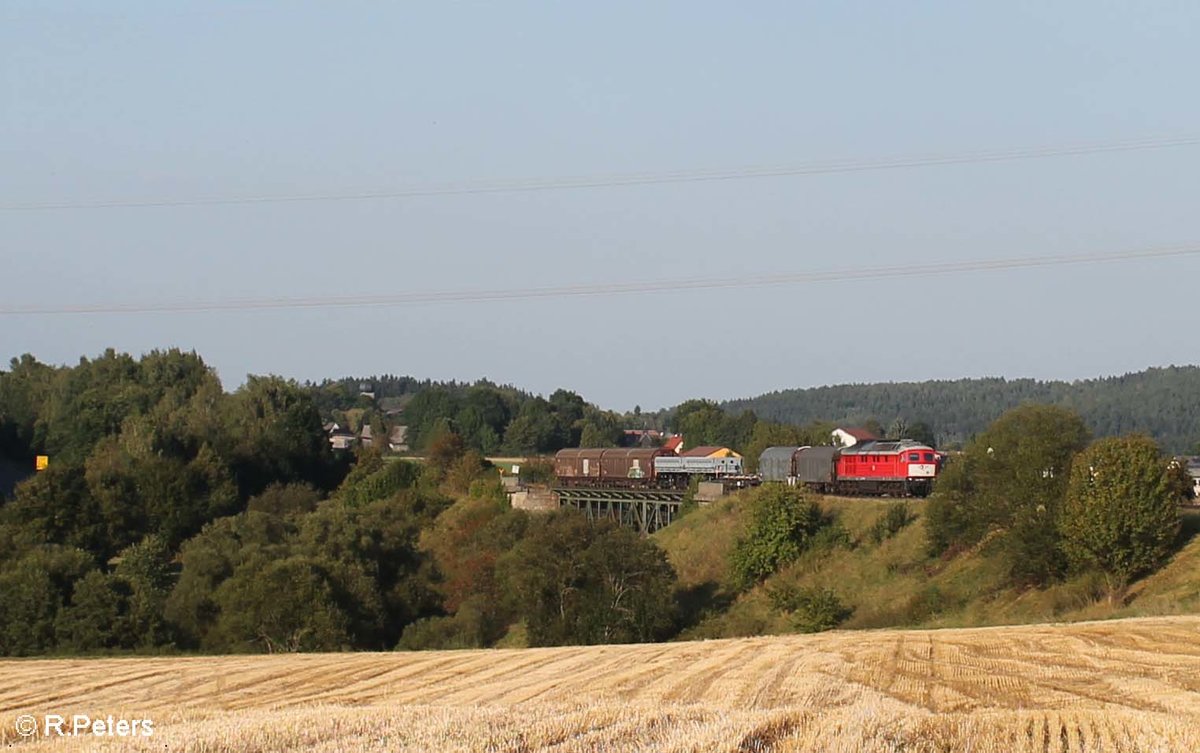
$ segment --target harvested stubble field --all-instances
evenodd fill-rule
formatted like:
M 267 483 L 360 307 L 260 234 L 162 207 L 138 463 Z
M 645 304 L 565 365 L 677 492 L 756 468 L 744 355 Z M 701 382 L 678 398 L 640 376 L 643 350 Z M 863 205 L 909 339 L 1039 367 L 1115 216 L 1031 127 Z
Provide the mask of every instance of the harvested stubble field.
M 43 750 L 220 751 L 935 751 L 1200 751 L 1200 617 L 1173 617 L 1075 624 L 929 631 L 850 632 L 653 645 L 416 653 L 70 660 L 11 660 L 0 663 L 1 740 L 26 753 Z M 116 744 L 80 739 L 18 739 L 12 722 L 21 713 L 153 718 L 154 737 Z

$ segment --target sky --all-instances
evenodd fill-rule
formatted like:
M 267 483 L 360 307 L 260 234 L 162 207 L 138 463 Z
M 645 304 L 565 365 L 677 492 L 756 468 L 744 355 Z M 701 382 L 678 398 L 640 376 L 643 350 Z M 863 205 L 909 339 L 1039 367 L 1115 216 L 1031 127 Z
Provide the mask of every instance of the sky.
M 208 200 L 419 192 L 430 187 L 561 183 L 563 179 L 861 162 L 1200 136 L 1198 4 L 1079 2 L 478 3 L 58 2 L 7 0 L 0 4 L 0 310 L 0 359 L 31 353 L 50 363 L 72 363 L 110 347 L 136 354 L 171 346 L 199 352 L 232 390 L 251 372 L 306 380 L 389 373 L 436 379 L 489 379 L 545 394 L 563 386 L 608 409 L 661 408 L 695 397 L 727 399 L 824 384 L 990 376 L 1077 379 L 1196 361 L 1193 339 L 1200 255 L 962 273 L 694 290 L 670 290 L 672 279 L 758 277 L 1053 255 L 1092 255 L 1200 243 L 1200 146 L 741 179 L 339 200 L 202 203 Z M 661 282 L 660 289 L 632 294 L 372 306 L 140 313 L 10 313 L 13 308 L 379 296 Z

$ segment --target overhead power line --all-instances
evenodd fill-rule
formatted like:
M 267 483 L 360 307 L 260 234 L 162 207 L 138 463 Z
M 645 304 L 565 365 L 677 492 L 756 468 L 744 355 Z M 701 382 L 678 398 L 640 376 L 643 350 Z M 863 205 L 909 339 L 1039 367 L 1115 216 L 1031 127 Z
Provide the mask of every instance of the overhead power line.
M 909 264 L 736 277 L 702 278 L 476 290 L 415 291 L 375 295 L 311 297 L 284 297 L 127 303 L 0 305 L 0 315 L 127 314 L 209 312 L 318 308 L 350 308 L 509 301 L 668 292 L 686 290 L 750 288 L 875 279 L 888 279 L 1059 266 L 1078 265 L 1200 255 L 1200 243 L 1188 245 L 1085 255 L 1048 255 L 968 261 Z
M 291 195 L 227 196 L 184 199 L 143 199 L 0 204 L 0 212 L 133 208 L 151 208 L 320 202 L 339 202 L 482 194 L 494 194 L 756 179 L 774 177 L 804 176 L 1039 159 L 1070 156 L 1174 148 L 1200 144 L 1200 134 L 1170 138 L 1154 138 L 1115 142 L 1050 146 L 944 154 L 933 154 L 866 160 L 850 160 L 722 169 L 541 178 L 505 181 L 479 181 L 437 184 L 387 190 L 352 192 L 331 192 Z

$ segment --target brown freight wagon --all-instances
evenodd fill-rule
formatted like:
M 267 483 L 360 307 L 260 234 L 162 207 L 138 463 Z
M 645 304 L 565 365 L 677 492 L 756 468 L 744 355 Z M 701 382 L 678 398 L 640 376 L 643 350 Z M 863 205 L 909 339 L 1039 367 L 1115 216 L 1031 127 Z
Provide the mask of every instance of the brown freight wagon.
M 653 463 L 655 457 L 670 453 L 659 448 L 631 448 L 627 449 L 604 449 L 601 461 L 601 480 L 606 481 L 616 481 L 622 479 L 643 481 L 647 484 L 652 484 L 655 478 Z
M 555 476 L 562 483 L 599 479 L 601 471 L 600 454 L 604 451 L 600 449 L 562 449 L 555 455 Z
M 555 471 L 559 484 L 566 486 L 636 487 L 653 485 L 655 480 L 653 461 L 654 457 L 673 454 L 660 448 L 596 448 L 592 449 L 565 449 L 556 454 Z

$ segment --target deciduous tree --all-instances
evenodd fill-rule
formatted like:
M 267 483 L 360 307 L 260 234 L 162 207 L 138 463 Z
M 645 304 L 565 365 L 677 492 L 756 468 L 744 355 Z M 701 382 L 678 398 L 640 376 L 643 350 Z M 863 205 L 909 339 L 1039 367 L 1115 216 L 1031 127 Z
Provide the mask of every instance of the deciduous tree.
M 1012 581 L 1019 584 L 1044 584 L 1061 573 L 1064 563 L 1058 543 L 1056 525 L 1065 494 L 1072 457 L 1086 445 L 1090 434 L 1079 415 L 1056 406 L 1028 405 L 1008 411 L 969 444 L 963 455 L 953 459 L 941 476 L 928 508 L 927 527 L 931 552 L 937 554 L 974 545 L 990 533 L 997 537 L 995 545 L 1006 561 Z
M 1111 601 L 1132 579 L 1158 568 L 1170 554 L 1180 526 L 1179 506 L 1183 499 L 1168 459 L 1163 458 L 1156 443 L 1146 436 L 1100 439 L 1077 457 L 1071 472 L 1067 496 L 1060 522 L 1063 547 L 1075 568 L 1095 568 L 1105 575 Z
M 554 645 L 614 642 L 647 641 L 660 637 L 671 624 L 673 615 L 672 590 L 676 578 L 663 552 L 652 542 L 606 521 L 592 522 L 576 510 L 562 510 L 534 519 L 524 538 L 500 561 L 500 573 L 516 612 L 524 618 L 532 645 Z

